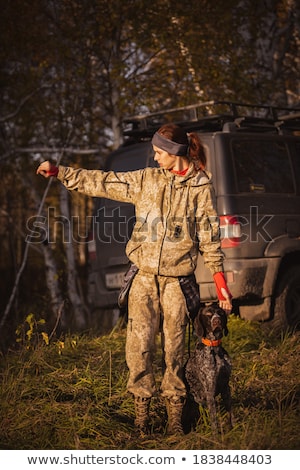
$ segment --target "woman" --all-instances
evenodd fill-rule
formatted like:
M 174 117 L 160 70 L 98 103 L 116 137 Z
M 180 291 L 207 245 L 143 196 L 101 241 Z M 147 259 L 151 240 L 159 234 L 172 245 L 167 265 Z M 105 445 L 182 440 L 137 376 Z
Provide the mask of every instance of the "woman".
M 214 191 L 210 175 L 205 170 L 206 159 L 202 144 L 196 133 L 187 134 L 183 128 L 173 124 L 165 124 L 153 135 L 152 143 L 159 168 L 147 168 L 130 172 L 119 173 L 94 170 L 74 169 L 62 166 L 56 167 L 46 160 L 36 171 L 46 177 L 55 176 L 70 190 L 77 190 L 90 196 L 103 197 L 134 204 L 136 213 L 136 224 L 126 248 L 127 258 L 139 268 L 131 284 L 128 301 L 128 320 L 126 350 L 126 359 L 129 370 L 128 390 L 134 395 L 136 416 L 135 424 L 142 434 L 148 431 L 150 399 L 156 392 L 152 363 L 155 351 L 155 340 L 160 324 L 162 328 L 165 368 L 161 385 L 161 392 L 166 401 L 168 416 L 168 432 L 182 434 L 181 417 L 186 394 L 183 378 L 183 368 L 186 326 L 188 319 L 188 303 L 182 289 L 181 280 L 193 278 L 199 249 L 203 256 L 205 263 L 210 269 L 214 278 L 220 305 L 229 315 L 232 307 L 231 298 L 223 272 L 223 257 L 220 246 L 219 223 L 216 211 Z

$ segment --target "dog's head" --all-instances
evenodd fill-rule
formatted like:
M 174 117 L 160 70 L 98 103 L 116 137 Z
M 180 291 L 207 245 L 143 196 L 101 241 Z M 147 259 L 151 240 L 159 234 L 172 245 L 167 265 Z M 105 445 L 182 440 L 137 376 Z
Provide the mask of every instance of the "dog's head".
M 220 308 L 217 304 L 211 304 L 200 309 L 194 321 L 194 332 L 198 338 L 205 337 L 211 340 L 217 339 L 216 340 L 220 339 L 224 336 L 228 336 L 227 320 L 227 316 L 224 310 Z

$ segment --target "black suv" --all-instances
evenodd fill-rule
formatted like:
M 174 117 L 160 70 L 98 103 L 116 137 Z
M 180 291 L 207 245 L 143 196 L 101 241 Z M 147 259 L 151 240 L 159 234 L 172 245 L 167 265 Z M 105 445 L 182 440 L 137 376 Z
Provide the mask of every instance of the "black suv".
M 214 101 L 127 119 L 124 123 L 124 144 L 109 156 L 105 170 L 127 171 L 155 165 L 151 143 L 152 134 L 165 122 L 174 122 L 184 127 L 186 131 L 199 133 L 207 153 L 207 169 L 212 173 L 217 200 L 217 208 L 221 226 L 222 248 L 225 255 L 224 266 L 228 284 L 234 298 L 234 311 L 243 318 L 251 320 L 269 320 L 272 326 L 281 328 L 296 327 L 300 324 L 300 109 L 281 108 Z M 125 247 L 134 223 L 134 208 L 129 204 L 123 204 L 110 200 L 96 199 L 91 238 L 89 243 L 90 265 L 88 284 L 89 301 L 93 310 L 113 310 L 118 317 L 117 298 L 124 273 L 129 265 L 125 252 Z M 202 302 L 216 300 L 216 293 L 211 273 L 204 266 L 200 253 L 196 273 Z

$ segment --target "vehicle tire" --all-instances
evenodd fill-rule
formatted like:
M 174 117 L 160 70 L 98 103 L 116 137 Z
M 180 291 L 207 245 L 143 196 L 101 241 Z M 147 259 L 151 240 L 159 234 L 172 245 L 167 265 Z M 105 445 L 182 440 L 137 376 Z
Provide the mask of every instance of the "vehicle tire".
M 276 291 L 274 305 L 274 314 L 273 319 L 271 322 L 273 328 L 277 330 L 286 331 L 293 331 L 300 328 L 300 266 L 295 266 L 286 270 L 280 277 Z

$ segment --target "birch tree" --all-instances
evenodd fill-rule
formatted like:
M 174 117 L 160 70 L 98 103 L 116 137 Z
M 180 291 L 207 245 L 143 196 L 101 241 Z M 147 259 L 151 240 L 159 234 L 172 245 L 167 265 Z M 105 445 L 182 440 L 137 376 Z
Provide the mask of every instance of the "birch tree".
M 62 291 L 59 279 L 60 278 L 56 261 L 53 250 L 48 242 L 49 238 L 49 226 L 47 222 L 47 218 L 45 215 L 47 212 L 45 207 L 41 208 L 41 213 L 45 222 L 43 225 L 43 239 L 37 245 L 31 237 L 27 235 L 26 239 L 31 249 L 35 248 L 39 248 L 44 259 L 45 269 L 45 278 L 46 282 L 45 291 L 48 290 L 50 298 L 50 306 L 52 313 L 53 322 L 60 326 L 60 330 L 65 330 L 67 326 L 67 320 L 64 308 L 63 308 L 66 297 L 62 295 Z M 34 187 L 27 185 L 29 191 L 33 200 L 38 208 L 40 203 L 40 199 Z M 44 296 L 47 296 L 46 292 Z
M 63 224 L 63 231 L 64 245 L 66 257 L 66 265 L 67 291 L 68 297 L 72 305 L 72 312 L 73 314 L 75 327 L 80 331 L 87 327 L 87 310 L 84 299 L 81 296 L 78 287 L 79 279 L 78 281 L 74 250 L 71 217 L 68 200 L 68 191 L 61 185 L 60 192 L 60 206 Z

